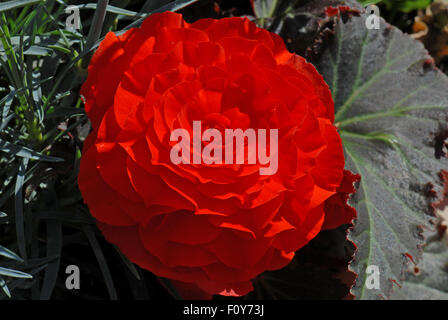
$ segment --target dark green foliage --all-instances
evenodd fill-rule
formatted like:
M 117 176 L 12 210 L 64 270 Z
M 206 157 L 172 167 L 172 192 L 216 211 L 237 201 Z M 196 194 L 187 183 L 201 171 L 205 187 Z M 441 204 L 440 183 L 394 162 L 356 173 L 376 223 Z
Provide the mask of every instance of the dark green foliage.
M 84 1 L 60 1 L 19 0 L 0 3 L 0 182 L 0 241 L 0 285 L 7 296 L 14 290 L 13 297 L 29 299 L 50 299 L 60 288 L 64 288 L 64 268 L 70 264 L 79 264 L 84 258 L 79 252 L 91 251 L 94 255 L 83 268 L 86 278 L 96 269 L 101 275 L 90 278 L 105 283 L 104 293 L 93 290 L 90 294 L 92 298 L 118 298 L 109 264 L 112 260 L 116 264 L 124 263 L 119 277 L 128 279 L 128 287 L 134 293 L 141 292 L 143 296 L 149 296 L 146 282 L 140 284 L 133 279 L 142 273 L 115 251 L 111 245 L 97 242 L 98 232 L 83 202 L 77 186 L 77 177 L 83 141 L 90 129 L 79 94 L 80 86 L 85 79 L 87 66 L 92 53 L 107 31 L 119 31 L 138 25 L 148 13 L 156 11 L 179 10 L 198 0 L 160 1 L 155 5 L 154 1 L 134 1 L 129 10 L 120 8 L 126 1 L 104 1 L 88 3 Z M 66 6 L 75 4 L 81 6 L 81 30 L 70 30 L 66 28 L 65 21 L 68 15 L 65 11 Z M 7 248 L 20 252 L 20 257 Z M 90 292 L 88 287 L 85 291 L 86 299 Z M 103 250 L 109 250 L 107 258 Z M 152 286 L 160 289 L 157 282 Z M 77 262 L 70 259 L 77 256 Z

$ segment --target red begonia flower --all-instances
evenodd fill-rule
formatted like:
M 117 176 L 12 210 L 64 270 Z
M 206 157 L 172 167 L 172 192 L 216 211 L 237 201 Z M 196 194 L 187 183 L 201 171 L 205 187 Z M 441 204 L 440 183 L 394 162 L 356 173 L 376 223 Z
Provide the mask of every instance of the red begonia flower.
M 159 276 L 192 284 L 210 294 L 244 295 L 252 290 L 251 280 L 264 271 L 282 268 L 292 260 L 294 253 L 317 235 L 323 227 L 333 228 L 351 222 L 357 212 L 345 203 L 358 177 L 344 171 L 344 159 L 341 140 L 334 124 L 334 106 L 329 88 L 313 66 L 299 56 L 288 52 L 282 39 L 244 18 L 204 19 L 188 25 L 179 14 L 166 12 L 149 16 L 139 28 L 132 29 L 120 36 L 109 32 L 94 55 L 88 69 L 88 78 L 82 88 L 86 110 L 93 129 L 85 142 L 79 177 L 79 186 L 85 201 L 107 240 L 116 245 L 133 262 Z M 259 175 L 259 164 L 173 164 L 170 160 L 170 133 L 177 128 L 184 128 L 191 133 L 192 121 L 201 121 L 203 128 L 278 129 L 278 171 L 272 175 Z

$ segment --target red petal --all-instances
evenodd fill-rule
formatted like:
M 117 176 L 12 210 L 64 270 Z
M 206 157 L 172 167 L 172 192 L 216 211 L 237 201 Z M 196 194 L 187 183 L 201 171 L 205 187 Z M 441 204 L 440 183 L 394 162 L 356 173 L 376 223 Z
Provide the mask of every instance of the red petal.
M 360 180 L 361 176 L 358 174 L 352 174 L 350 171 L 344 170 L 344 176 L 343 180 L 337 190 L 336 194 L 326 201 L 325 206 L 325 222 L 322 229 L 333 229 L 338 227 L 342 225 L 351 223 L 354 218 L 356 218 L 357 213 L 355 209 L 348 204 L 347 202 L 351 194 L 355 193 L 356 191 L 354 184 Z

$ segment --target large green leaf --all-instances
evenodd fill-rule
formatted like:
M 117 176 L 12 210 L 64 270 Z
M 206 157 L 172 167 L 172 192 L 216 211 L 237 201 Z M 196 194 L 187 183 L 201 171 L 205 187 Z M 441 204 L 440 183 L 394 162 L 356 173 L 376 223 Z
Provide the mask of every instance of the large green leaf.
M 352 17 L 346 24 L 339 20 L 335 29 L 335 35 L 322 54 L 317 65 L 332 90 L 336 111 L 336 122 L 340 129 L 346 155 L 346 167 L 362 176 L 358 193 L 351 203 L 358 210 L 358 218 L 350 236 L 359 248 L 351 267 L 359 275 L 352 292 L 360 299 L 375 299 L 389 296 L 393 282 L 400 282 L 412 256 L 417 261 L 421 255 L 419 247 L 422 243 L 421 227 L 429 224 L 429 202 L 425 192 L 429 183 L 434 185 L 436 192 L 440 192 L 439 171 L 448 167 L 448 161 L 437 148 L 436 137 L 446 126 L 448 111 L 448 78 L 432 65 L 432 60 L 419 42 L 413 40 L 393 26 L 387 25 L 383 19 L 379 30 L 365 28 L 366 16 Z M 380 271 L 380 289 L 367 289 L 365 268 L 370 265 L 377 265 Z

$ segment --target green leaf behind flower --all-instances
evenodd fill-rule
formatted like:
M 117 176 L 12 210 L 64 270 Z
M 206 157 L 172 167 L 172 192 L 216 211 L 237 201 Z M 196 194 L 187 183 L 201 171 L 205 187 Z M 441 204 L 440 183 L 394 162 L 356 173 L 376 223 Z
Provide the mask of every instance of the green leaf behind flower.
M 359 248 L 351 267 L 359 276 L 353 290 L 358 299 L 376 299 L 389 296 L 393 285 L 402 279 L 412 257 L 416 261 L 421 257 L 420 247 L 423 242 L 421 227 L 429 225 L 431 218 L 427 191 L 429 182 L 440 194 L 441 187 L 439 172 L 448 166 L 448 161 L 443 155 L 440 142 L 447 127 L 448 111 L 448 78 L 433 66 L 433 62 L 421 44 L 381 20 L 380 30 L 368 30 L 365 24 L 366 16 L 353 17 L 346 23 L 339 21 L 335 29 L 335 35 L 319 59 L 318 68 L 331 88 L 335 103 L 336 123 L 339 127 L 345 150 L 347 169 L 360 174 L 362 178 L 358 192 L 351 203 L 358 210 L 358 218 L 350 237 Z M 369 289 L 366 285 L 366 268 L 371 264 L 380 268 L 380 289 Z

